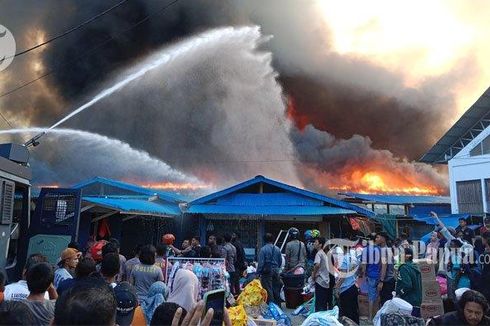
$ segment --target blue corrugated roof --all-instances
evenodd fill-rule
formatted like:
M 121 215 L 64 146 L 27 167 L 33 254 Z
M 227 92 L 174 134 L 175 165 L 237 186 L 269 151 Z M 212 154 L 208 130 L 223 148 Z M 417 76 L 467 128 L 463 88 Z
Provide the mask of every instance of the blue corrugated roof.
M 451 202 L 449 196 L 420 196 L 398 195 L 387 195 L 367 194 L 363 194 L 347 192 L 340 194 L 350 197 L 360 199 L 366 201 L 377 203 L 388 204 L 400 205 L 413 204 L 450 204 Z
M 323 202 L 316 199 L 300 196 L 290 193 L 282 192 L 280 193 L 264 193 L 260 194 L 250 193 L 239 193 L 220 198 L 217 200 L 217 204 L 220 205 L 247 206 L 322 206 Z
M 325 206 L 255 206 L 249 205 L 245 206 L 229 205 L 213 205 L 197 204 L 189 207 L 186 213 L 215 214 L 232 214 L 255 215 L 335 215 L 354 214 L 357 212 L 341 208 Z
M 128 213 L 142 215 L 169 215 L 176 216 L 181 214 L 178 204 L 166 203 L 159 201 L 150 201 L 147 199 L 142 198 L 116 197 L 97 197 L 87 196 L 82 198 L 82 200 L 88 202 L 104 207 L 120 211 L 123 213 Z
M 73 186 L 72 188 L 77 189 L 84 188 L 93 184 L 100 183 L 111 186 L 142 194 L 142 195 L 151 196 L 157 195 L 161 199 L 171 202 L 183 202 L 186 200 L 184 198 L 176 194 L 168 192 L 147 188 L 132 184 L 102 177 L 96 177 L 91 179 L 87 180 Z
M 314 200 L 321 202 L 322 205 L 327 204 L 355 212 L 362 215 L 369 216 L 375 216 L 374 212 L 340 200 L 335 199 L 316 193 L 285 184 L 274 180 L 269 179 L 263 176 L 256 176 L 256 177 L 231 187 L 211 194 L 197 199 L 188 204 L 190 208 L 195 205 L 202 205 L 215 206 L 219 205 L 218 200 L 224 200 L 233 201 L 232 196 L 227 196 L 238 192 L 242 189 L 255 184 L 262 183 L 276 187 L 286 191 L 274 198 L 273 196 L 262 196 L 265 194 L 256 194 L 256 197 L 234 197 L 239 199 L 235 200 L 236 206 L 230 206 L 237 209 L 252 199 L 259 203 L 267 204 L 268 200 L 285 205 L 292 197 L 287 198 L 284 194 L 288 192 L 290 197 L 294 194 L 298 195 L 303 198 L 304 207 L 315 205 Z M 300 199 L 295 199 L 296 201 Z M 255 213 L 259 214 L 263 213 Z

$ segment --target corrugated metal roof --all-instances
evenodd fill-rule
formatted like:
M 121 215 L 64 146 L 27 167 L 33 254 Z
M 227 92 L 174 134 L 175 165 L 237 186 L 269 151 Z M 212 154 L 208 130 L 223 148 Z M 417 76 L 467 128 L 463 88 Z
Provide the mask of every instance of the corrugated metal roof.
M 186 200 L 184 198 L 176 194 L 148 188 L 146 188 L 136 185 L 124 182 L 106 178 L 102 177 L 95 177 L 95 178 L 87 180 L 73 186 L 72 188 L 76 189 L 80 189 L 94 184 L 99 183 L 123 189 L 133 192 L 148 196 L 152 196 L 156 195 L 160 198 L 167 201 L 172 202 L 183 202 Z
M 262 183 L 270 185 L 283 191 L 280 193 L 288 193 L 292 196 L 292 195 L 303 197 L 303 204 L 310 203 L 307 205 L 318 205 L 312 200 L 320 201 L 323 205 L 327 204 L 336 207 L 356 212 L 356 213 L 367 216 L 375 216 L 374 212 L 340 200 L 335 199 L 316 193 L 285 184 L 274 180 L 269 179 L 263 176 L 256 176 L 256 177 L 231 187 L 208 195 L 197 199 L 189 203 L 189 207 L 196 205 L 203 205 L 216 206 L 217 200 L 225 200 L 224 198 L 230 197 L 229 195 L 236 193 L 243 189 L 256 184 Z M 277 198 L 262 196 L 260 196 L 265 194 L 257 194 L 253 199 L 260 203 L 267 203 L 268 200 L 273 200 L 276 202 L 282 202 L 282 205 L 286 205 L 287 198 L 283 196 L 278 196 Z M 242 203 L 239 205 L 244 205 L 246 201 L 243 196 L 241 199 L 237 201 Z M 288 199 L 292 200 L 292 197 Z M 252 199 L 252 197 L 247 198 Z
M 340 194 L 350 197 L 359 199 L 370 202 L 376 203 L 391 204 L 396 205 L 419 204 L 449 204 L 449 206 L 451 202 L 449 196 L 419 196 L 397 195 L 387 195 L 367 194 L 363 194 L 347 192 Z
M 484 127 L 488 125 L 490 117 L 490 88 L 488 88 L 482 95 L 441 138 L 428 152 L 424 154 L 420 161 L 427 163 L 444 163 L 455 155 L 468 143 L 467 137 L 470 141 L 480 133 Z M 447 152 L 450 151 L 450 155 L 446 157 Z
M 143 215 L 177 216 L 181 214 L 181 211 L 178 204 L 166 203 L 159 201 L 149 201 L 148 199 L 123 197 L 97 197 L 87 196 L 82 198 L 82 200 L 93 204 L 125 213 Z
M 354 214 L 357 212 L 341 208 L 325 206 L 251 206 L 221 205 L 216 205 L 196 204 L 189 207 L 187 213 L 213 214 L 256 215 L 332 215 L 347 215 Z
M 218 205 L 247 206 L 322 206 L 323 202 L 318 200 L 290 193 L 264 193 L 260 194 L 242 193 L 234 194 L 224 197 L 218 199 L 217 202 Z

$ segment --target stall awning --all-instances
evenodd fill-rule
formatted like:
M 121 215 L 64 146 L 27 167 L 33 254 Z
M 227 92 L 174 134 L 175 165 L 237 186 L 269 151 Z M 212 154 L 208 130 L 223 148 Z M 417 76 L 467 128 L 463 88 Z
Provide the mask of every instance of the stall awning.
M 81 199 L 84 201 L 99 206 L 118 211 L 123 214 L 146 215 L 173 216 L 177 216 L 181 214 L 181 212 L 178 205 L 155 200 L 153 201 L 149 198 L 139 198 L 117 197 L 96 197 L 88 196 Z
M 214 214 L 257 215 L 353 215 L 357 212 L 341 208 L 325 206 L 245 206 L 223 205 L 198 205 L 191 205 L 186 213 Z

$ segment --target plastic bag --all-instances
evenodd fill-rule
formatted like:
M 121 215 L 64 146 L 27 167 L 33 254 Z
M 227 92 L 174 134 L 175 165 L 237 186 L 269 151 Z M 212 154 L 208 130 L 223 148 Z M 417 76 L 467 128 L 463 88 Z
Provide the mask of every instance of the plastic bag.
M 343 326 L 338 320 L 339 313 L 339 309 L 336 305 L 333 309 L 325 311 L 316 312 L 311 314 L 302 324 L 302 326 Z
M 385 302 L 381 308 L 378 311 L 373 319 L 374 326 L 381 326 L 381 316 L 384 314 L 393 313 L 397 313 L 405 315 L 411 315 L 412 310 L 413 308 L 411 304 L 400 298 L 395 298 Z
M 270 302 L 268 306 L 268 311 L 264 314 L 264 318 L 268 319 L 272 319 L 276 320 L 277 324 L 277 326 L 291 326 L 291 322 L 289 318 L 282 310 L 279 306 L 274 303 Z
M 228 309 L 228 313 L 230 318 L 230 320 L 233 326 L 247 326 L 248 321 L 248 317 L 244 308 L 242 305 L 237 305 L 239 306 L 232 307 Z
M 250 306 L 257 306 L 267 301 L 267 292 L 261 285 L 260 281 L 257 278 L 247 285 L 239 296 L 238 301 L 239 304 Z

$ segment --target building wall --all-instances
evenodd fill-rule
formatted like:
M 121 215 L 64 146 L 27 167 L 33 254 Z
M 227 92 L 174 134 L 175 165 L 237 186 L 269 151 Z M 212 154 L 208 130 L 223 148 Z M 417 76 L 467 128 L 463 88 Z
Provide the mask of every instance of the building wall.
M 464 212 L 460 212 L 458 205 L 457 190 L 456 183 L 460 181 L 464 181 L 479 180 L 481 185 L 482 192 L 483 208 L 484 212 L 490 213 L 490 207 L 487 188 L 485 184 L 485 180 L 490 178 L 490 155 L 470 156 L 470 151 L 479 143 L 490 134 L 490 127 L 488 127 L 452 159 L 448 161 L 449 173 L 450 190 L 452 213 L 466 213 Z

